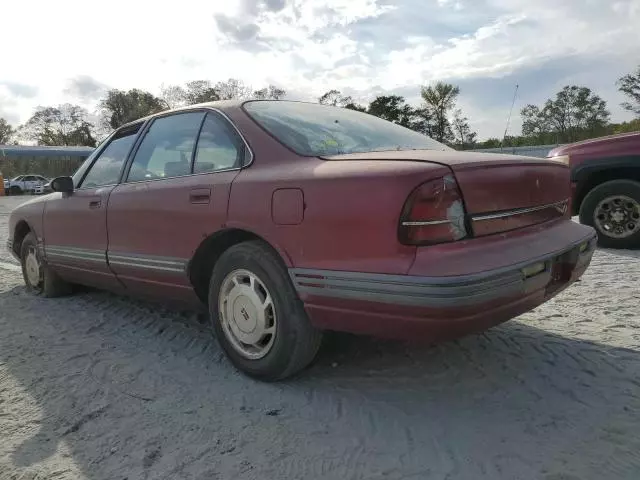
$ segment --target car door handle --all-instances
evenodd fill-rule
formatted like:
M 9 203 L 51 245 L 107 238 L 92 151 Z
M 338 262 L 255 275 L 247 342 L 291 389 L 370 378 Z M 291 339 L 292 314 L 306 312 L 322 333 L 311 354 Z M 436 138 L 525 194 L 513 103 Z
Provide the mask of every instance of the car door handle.
M 101 207 L 101 200 L 99 199 L 97 200 L 91 200 L 89 203 L 89 207 L 92 209 L 96 209 Z
M 191 204 L 207 204 L 210 202 L 211 192 L 211 188 L 198 188 L 190 190 L 190 194 L 189 199 Z

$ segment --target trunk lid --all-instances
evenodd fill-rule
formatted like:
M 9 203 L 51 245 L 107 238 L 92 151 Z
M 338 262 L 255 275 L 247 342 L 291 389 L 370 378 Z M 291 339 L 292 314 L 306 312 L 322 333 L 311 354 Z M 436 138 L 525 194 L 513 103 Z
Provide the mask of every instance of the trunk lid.
M 568 167 L 558 162 L 531 157 L 471 152 L 419 150 L 397 151 L 373 152 L 338 155 L 323 157 L 327 160 L 388 160 L 428 162 L 448 166 L 454 174 L 463 197 L 467 215 L 475 237 L 515 229 L 569 215 L 567 206 L 570 193 L 570 172 Z

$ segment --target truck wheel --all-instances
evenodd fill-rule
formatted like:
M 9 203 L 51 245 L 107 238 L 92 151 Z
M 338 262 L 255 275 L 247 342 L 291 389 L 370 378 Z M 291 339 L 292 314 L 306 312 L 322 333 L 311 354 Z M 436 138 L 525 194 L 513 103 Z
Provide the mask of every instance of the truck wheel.
M 603 247 L 625 249 L 640 247 L 640 182 L 628 180 L 613 180 L 599 185 L 590 191 L 584 199 L 580 208 L 580 222 L 594 227 L 598 234 L 598 244 Z
M 9 192 L 12 195 L 18 195 L 22 194 L 22 190 L 19 186 L 15 186 L 15 185 L 10 187 Z
M 281 380 L 294 374 L 308 366 L 316 355 L 322 341 L 322 333 L 311 325 L 302 304 L 280 259 L 268 246 L 258 241 L 250 241 L 233 246 L 223 253 L 214 266 L 209 289 L 209 306 L 210 316 L 219 343 L 234 366 L 247 375 L 265 381 Z
M 27 290 L 32 293 L 38 295 L 51 298 L 69 294 L 72 290 L 71 285 L 64 281 L 43 262 L 37 247 L 37 241 L 33 232 L 29 232 L 24 239 L 21 246 L 20 255 L 23 276 Z

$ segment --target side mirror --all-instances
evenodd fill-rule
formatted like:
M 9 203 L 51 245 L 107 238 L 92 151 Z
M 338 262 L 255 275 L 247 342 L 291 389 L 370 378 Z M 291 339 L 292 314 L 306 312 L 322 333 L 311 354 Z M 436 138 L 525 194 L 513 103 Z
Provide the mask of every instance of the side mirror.
M 72 193 L 74 189 L 73 179 L 68 176 L 63 176 L 53 179 L 50 183 L 50 189 L 56 192 L 68 193 Z

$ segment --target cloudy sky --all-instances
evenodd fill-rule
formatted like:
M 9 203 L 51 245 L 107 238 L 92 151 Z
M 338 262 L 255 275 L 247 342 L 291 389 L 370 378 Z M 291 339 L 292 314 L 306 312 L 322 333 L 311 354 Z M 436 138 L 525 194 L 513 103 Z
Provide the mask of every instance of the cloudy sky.
M 53 105 L 65 102 L 79 103 L 94 112 L 97 101 L 107 88 L 142 88 L 159 94 L 161 84 L 181 83 L 196 79 L 223 80 L 233 76 L 256 88 L 271 83 L 286 88 L 290 98 L 311 100 L 334 87 L 364 103 L 381 93 L 397 93 L 418 104 L 420 86 L 440 79 L 461 85 L 460 103 L 480 137 L 501 136 L 516 84 L 521 85 L 516 109 L 528 103 L 540 103 L 567 84 L 587 85 L 607 100 L 615 121 L 629 118 L 618 105 L 624 100 L 615 88 L 615 80 L 640 64 L 640 0 L 185 0 L 164 3 L 139 0 L 112 0 L 105 2 L 70 0 L 3 0 L 1 33 L 5 45 L 0 63 L 0 115 L 14 124 L 25 121 L 37 105 Z M 520 130 L 519 114 L 514 115 L 513 130 Z

